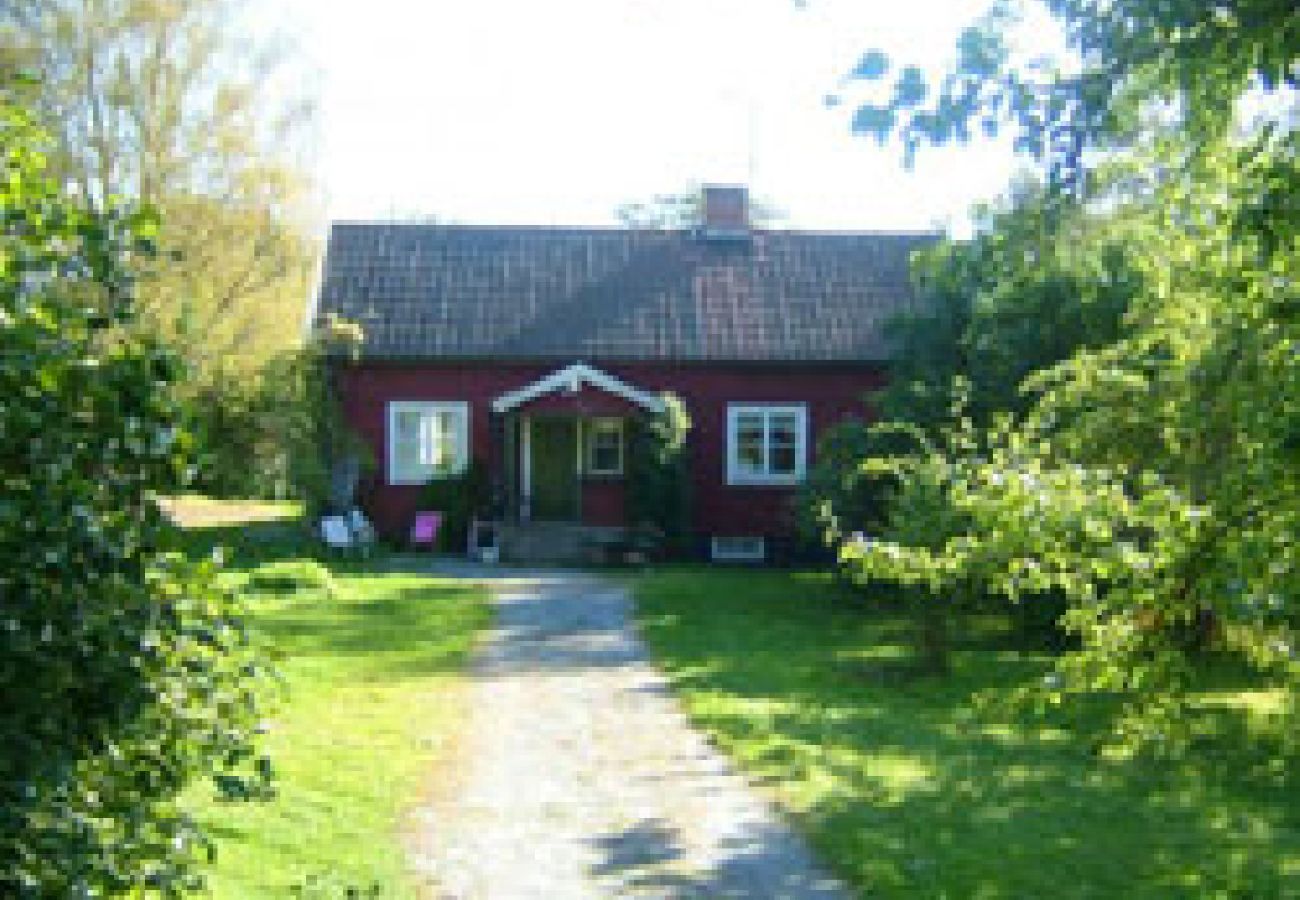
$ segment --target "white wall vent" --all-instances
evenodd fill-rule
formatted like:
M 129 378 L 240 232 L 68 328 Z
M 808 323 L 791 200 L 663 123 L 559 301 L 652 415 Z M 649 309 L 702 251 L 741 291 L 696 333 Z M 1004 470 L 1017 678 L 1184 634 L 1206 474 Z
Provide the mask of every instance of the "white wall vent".
M 712 540 L 711 557 L 713 561 L 724 562 L 763 562 L 766 557 L 766 548 L 765 539 L 760 536 L 714 536 Z

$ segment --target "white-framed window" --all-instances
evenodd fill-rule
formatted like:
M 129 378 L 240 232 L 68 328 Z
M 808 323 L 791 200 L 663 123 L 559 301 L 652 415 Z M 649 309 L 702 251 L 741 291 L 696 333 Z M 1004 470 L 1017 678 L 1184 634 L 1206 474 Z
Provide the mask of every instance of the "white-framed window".
M 387 440 L 388 482 L 395 485 L 424 483 L 432 478 L 456 474 L 464 470 L 468 462 L 469 450 L 469 405 L 465 402 L 439 401 L 392 401 L 388 403 L 387 424 Z
M 727 412 L 727 450 L 726 471 L 728 485 L 786 485 L 800 483 L 805 475 L 807 459 L 807 410 L 804 404 L 729 404 Z
M 711 542 L 711 559 L 720 562 L 763 562 L 766 557 L 766 542 L 762 536 L 713 536 Z
M 583 432 L 585 448 L 584 453 L 584 469 L 587 474 L 613 476 L 622 475 L 624 470 L 625 443 L 624 422 L 621 418 L 596 418 L 585 421 Z

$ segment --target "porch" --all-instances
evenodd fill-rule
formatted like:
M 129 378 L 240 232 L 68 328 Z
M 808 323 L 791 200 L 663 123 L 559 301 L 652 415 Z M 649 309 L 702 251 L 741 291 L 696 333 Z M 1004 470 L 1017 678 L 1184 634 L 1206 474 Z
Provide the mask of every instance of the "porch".
M 623 415 L 578 415 L 550 411 L 540 414 L 505 414 L 498 424 L 501 453 L 497 469 L 500 492 L 499 514 L 506 523 L 562 523 L 612 527 L 625 525 L 627 461 L 629 438 L 636 425 L 635 417 Z
M 661 408 L 659 397 L 579 362 L 495 399 L 492 404 L 492 461 L 497 484 L 501 558 L 514 562 L 559 562 L 575 564 L 594 561 L 604 548 L 618 545 L 627 533 L 627 474 L 633 433 L 645 416 Z

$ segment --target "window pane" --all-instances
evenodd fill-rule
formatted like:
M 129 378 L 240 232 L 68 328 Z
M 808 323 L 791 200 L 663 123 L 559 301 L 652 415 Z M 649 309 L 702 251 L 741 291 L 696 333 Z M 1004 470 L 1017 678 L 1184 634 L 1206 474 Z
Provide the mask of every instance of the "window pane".
M 438 471 L 447 471 L 455 468 L 459 456 L 457 443 L 458 435 L 457 421 L 458 417 L 455 413 L 445 411 L 429 415 L 430 440 L 429 445 L 430 454 L 426 463 Z
M 796 451 L 794 446 L 775 446 L 771 449 L 770 460 L 770 474 L 793 475 L 796 471 Z
M 417 410 L 401 410 L 394 414 L 393 457 L 394 476 L 402 481 L 417 478 L 421 467 L 421 417 Z
M 621 467 L 620 453 L 617 446 L 595 446 L 592 453 L 591 467 L 594 472 L 602 473 L 617 472 Z
M 419 462 L 425 466 L 431 466 L 435 463 L 437 438 L 436 417 L 428 414 L 420 414 L 420 421 Z
M 589 438 L 588 451 L 588 469 L 594 473 L 614 474 L 622 471 L 622 447 L 623 435 L 621 422 L 610 420 L 595 420 L 590 423 L 588 431 Z
M 416 439 L 421 419 L 420 412 L 413 410 L 399 410 L 394 415 L 396 436 L 398 440 L 412 441 Z
M 769 454 L 769 475 L 795 475 L 797 466 L 797 450 L 799 438 L 798 429 L 798 417 L 790 413 L 775 413 L 769 416 L 768 424 Z
M 764 445 L 765 439 L 764 416 L 760 414 L 742 414 L 736 418 L 736 459 L 738 467 L 743 471 L 761 474 L 765 467 L 765 458 Z
M 769 419 L 771 440 L 773 444 L 786 445 L 792 447 L 797 443 L 798 427 L 797 418 L 790 414 L 774 414 Z
M 394 476 L 404 480 L 415 476 L 421 468 L 418 445 L 413 442 L 407 442 L 397 441 L 393 447 Z
M 742 469 L 754 472 L 762 472 L 764 468 L 764 451 L 762 437 L 760 433 L 759 435 L 742 436 L 737 445 L 737 462 Z
M 760 441 L 764 432 L 764 416 L 755 414 L 744 414 L 737 417 L 736 422 L 736 433 L 743 440 L 747 437 L 757 436 Z

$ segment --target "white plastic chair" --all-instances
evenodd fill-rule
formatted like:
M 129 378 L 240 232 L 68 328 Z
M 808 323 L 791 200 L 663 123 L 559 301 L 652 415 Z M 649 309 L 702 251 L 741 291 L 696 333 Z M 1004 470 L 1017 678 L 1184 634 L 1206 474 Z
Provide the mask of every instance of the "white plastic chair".
M 353 533 L 346 518 L 342 516 L 328 516 L 321 519 L 320 526 L 321 537 L 323 541 L 329 548 L 337 550 L 345 550 L 352 549 L 355 545 Z
M 363 555 L 369 552 L 377 540 L 377 534 L 373 526 L 359 508 L 352 508 L 347 517 L 347 522 L 355 545 L 362 551 Z

